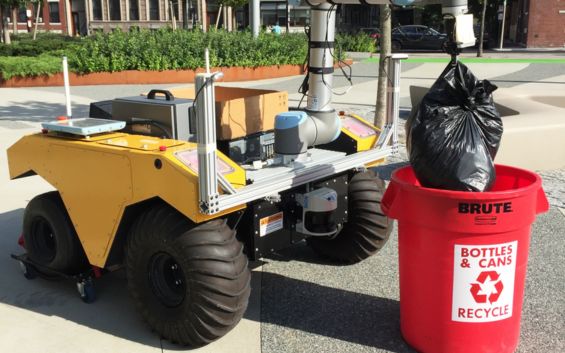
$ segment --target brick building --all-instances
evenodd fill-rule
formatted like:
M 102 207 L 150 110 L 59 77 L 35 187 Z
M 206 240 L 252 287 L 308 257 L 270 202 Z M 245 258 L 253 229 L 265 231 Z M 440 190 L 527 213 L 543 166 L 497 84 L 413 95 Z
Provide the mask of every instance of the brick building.
M 505 46 L 509 43 L 530 48 L 561 48 L 565 47 L 565 0 L 509 0 L 507 4 L 504 36 L 505 40 Z M 498 9 L 499 15 L 498 20 L 502 20 L 502 6 Z M 497 42 L 500 35 L 497 34 Z
M 58 33 L 73 33 L 72 24 L 71 26 L 73 13 L 70 10 L 70 6 L 67 6 L 67 0 L 44 0 L 39 9 L 39 16 L 37 17 L 37 9 L 36 4 L 29 4 L 18 9 L 7 15 L 10 32 L 17 28 L 17 33 L 29 31 L 35 23 L 35 19 L 38 18 L 38 31 L 48 31 Z
M 155 28 L 172 25 L 172 17 L 174 13 L 176 24 L 181 28 L 183 24 L 183 5 L 188 7 L 189 24 L 195 14 L 196 10 L 192 8 L 192 1 L 140 0 L 43 0 L 39 13 L 38 30 L 75 35 L 87 35 L 96 30 L 108 31 L 114 28 L 121 28 L 127 31 L 130 27 Z M 26 32 L 35 22 L 37 14 L 37 9 L 35 5 L 30 3 L 16 11 L 9 18 L 9 28 L 12 32 L 14 27 L 13 19 L 17 18 L 17 32 Z M 217 10 L 217 6 L 211 5 L 209 11 Z
M 527 33 L 526 44 L 529 47 L 565 47 L 565 0 L 529 0 L 528 27 L 525 28 Z

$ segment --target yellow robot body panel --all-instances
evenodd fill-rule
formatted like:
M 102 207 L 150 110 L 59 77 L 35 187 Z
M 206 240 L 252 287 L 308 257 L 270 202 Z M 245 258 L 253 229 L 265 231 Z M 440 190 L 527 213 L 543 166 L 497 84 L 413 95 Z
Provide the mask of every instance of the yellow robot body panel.
M 245 207 L 245 204 L 211 216 L 200 213 L 198 205 L 198 180 L 196 168 L 184 164 L 195 160 L 196 144 L 128 134 L 107 134 L 88 139 L 62 138 L 45 134 L 35 134 L 23 138 L 8 149 L 10 175 L 12 179 L 36 173 L 41 176 L 59 191 L 90 263 L 100 267 L 104 266 L 126 207 L 156 197 L 162 199 L 194 222 L 199 223 L 234 212 Z M 245 171 L 218 151 L 219 164 L 224 166 L 225 177 L 236 188 L 245 185 Z
M 374 148 L 380 134 L 381 130 L 360 116 L 352 113 L 341 116 L 342 122 L 341 132 L 354 142 L 355 152 L 367 151 L 368 150 Z M 384 163 L 385 159 L 383 158 L 364 165 L 367 167 L 374 167 Z

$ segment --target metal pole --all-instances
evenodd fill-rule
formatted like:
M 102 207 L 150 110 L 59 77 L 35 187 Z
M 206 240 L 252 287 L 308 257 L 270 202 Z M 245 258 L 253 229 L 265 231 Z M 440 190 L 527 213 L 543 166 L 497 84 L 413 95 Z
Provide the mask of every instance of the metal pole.
M 506 0 L 504 0 L 503 5 L 502 24 L 500 38 L 500 44 L 499 48 L 502 49 L 503 49 L 504 31 L 505 24 L 506 6 L 507 3 Z
M 249 7 L 250 11 L 250 22 L 253 35 L 253 38 L 257 38 L 259 34 L 260 30 L 260 0 L 251 0 L 250 3 Z
M 71 96 L 70 95 L 70 86 L 68 72 L 68 63 L 66 55 L 65 57 L 64 55 L 62 64 L 63 64 L 64 86 L 65 90 L 66 106 L 66 113 L 68 118 L 72 118 Z
M 290 33 L 290 7 L 289 0 L 286 0 L 286 33 Z

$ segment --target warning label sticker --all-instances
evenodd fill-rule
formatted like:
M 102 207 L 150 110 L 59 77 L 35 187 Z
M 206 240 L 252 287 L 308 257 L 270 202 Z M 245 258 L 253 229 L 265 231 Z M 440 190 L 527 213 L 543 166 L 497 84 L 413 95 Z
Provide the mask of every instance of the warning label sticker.
M 461 245 L 455 244 L 454 253 L 454 268 L 452 310 L 452 320 L 460 322 L 489 322 L 502 320 L 512 316 L 517 247 L 517 240 L 509 243 L 485 245 Z
M 283 228 L 283 212 L 279 212 L 277 213 L 260 219 L 260 235 L 261 237 Z

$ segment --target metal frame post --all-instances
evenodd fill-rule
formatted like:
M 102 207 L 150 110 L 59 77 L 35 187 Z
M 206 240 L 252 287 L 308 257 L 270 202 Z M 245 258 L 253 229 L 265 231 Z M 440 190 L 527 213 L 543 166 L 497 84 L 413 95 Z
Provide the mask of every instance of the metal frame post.
M 392 144 L 393 148 L 397 148 L 398 144 L 398 125 L 399 115 L 400 93 L 401 60 L 409 58 L 406 54 L 392 54 L 388 63 L 388 71 L 389 77 L 387 81 L 387 124 L 389 124 L 392 129 Z
M 218 73 L 210 74 L 212 73 L 198 73 L 195 81 L 196 103 L 196 132 L 198 163 L 199 193 L 199 205 L 204 214 L 208 214 L 218 212 L 215 208 L 218 204 L 218 187 L 216 157 L 216 126 L 215 101 L 213 79 Z
M 400 93 L 401 60 L 407 59 L 409 55 L 403 54 L 393 54 L 388 57 L 387 80 L 387 95 L 386 99 L 387 103 L 386 116 L 385 124 L 377 142 L 374 148 L 381 148 L 388 145 L 392 138 L 392 147 L 394 152 L 396 152 L 398 148 L 398 125 L 399 115 Z

